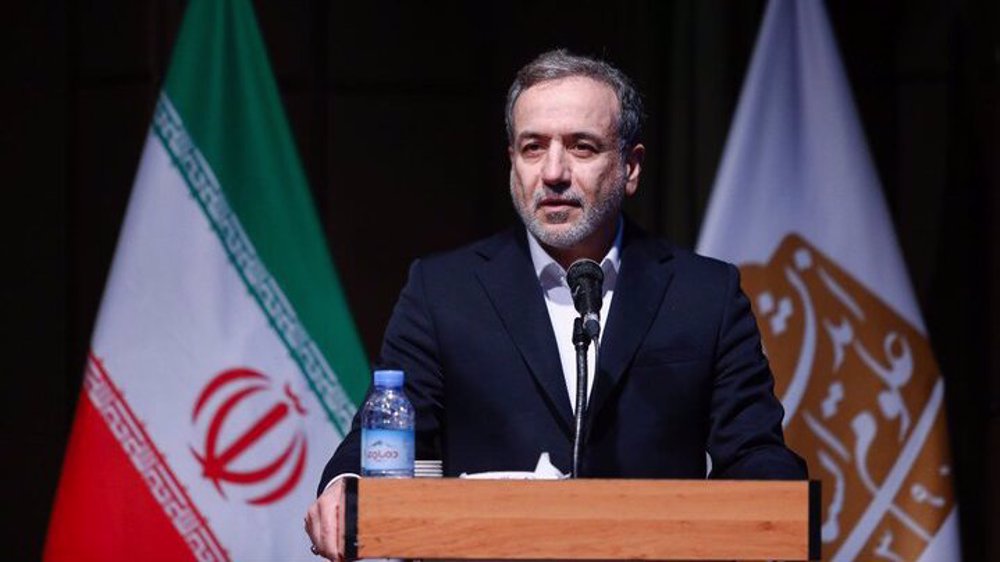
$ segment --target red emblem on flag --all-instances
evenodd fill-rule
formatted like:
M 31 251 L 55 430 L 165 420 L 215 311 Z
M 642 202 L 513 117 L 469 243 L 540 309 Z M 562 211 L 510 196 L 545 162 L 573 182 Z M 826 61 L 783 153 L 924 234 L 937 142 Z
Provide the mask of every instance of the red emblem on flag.
M 222 483 L 255 488 L 246 501 L 252 505 L 268 505 L 284 497 L 298 484 L 304 470 L 307 450 L 306 435 L 301 426 L 294 423 L 293 414 L 304 415 L 306 411 L 288 383 L 279 392 L 266 375 L 247 368 L 235 368 L 222 372 L 212 379 L 201 392 L 192 413 L 192 422 L 197 424 L 203 412 L 208 420 L 201 454 L 191 446 L 191 451 L 202 466 L 202 475 L 211 482 L 222 496 L 226 497 Z

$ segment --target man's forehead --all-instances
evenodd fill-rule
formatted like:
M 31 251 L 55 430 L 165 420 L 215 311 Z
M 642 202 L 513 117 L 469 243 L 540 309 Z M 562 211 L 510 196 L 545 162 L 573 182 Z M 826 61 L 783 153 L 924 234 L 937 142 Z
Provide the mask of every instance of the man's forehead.
M 600 143 L 606 141 L 606 136 L 603 132 L 583 127 L 560 132 L 558 136 L 571 139 L 580 140 L 588 140 Z M 552 132 L 528 128 L 519 130 L 516 134 L 515 141 L 521 141 L 535 139 L 544 139 L 552 136 Z
M 512 113 L 514 129 L 518 129 L 519 117 L 569 113 L 598 120 L 610 119 L 612 126 L 617 120 L 620 113 L 619 101 L 612 87 L 604 82 L 585 76 L 570 76 L 545 81 L 534 84 L 522 92 L 515 101 Z
M 522 100 L 558 94 L 567 90 L 576 91 L 586 90 L 594 93 L 594 101 L 604 104 L 610 103 L 614 108 L 618 110 L 618 100 L 614 90 L 610 84 L 584 75 L 572 75 L 538 82 L 523 90 L 514 103 L 515 111 Z

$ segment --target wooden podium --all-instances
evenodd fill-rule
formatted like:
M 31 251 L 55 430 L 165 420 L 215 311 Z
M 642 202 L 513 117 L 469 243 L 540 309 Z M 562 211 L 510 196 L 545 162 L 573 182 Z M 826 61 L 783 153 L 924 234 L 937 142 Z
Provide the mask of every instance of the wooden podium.
M 348 481 L 346 552 L 348 558 L 563 560 L 819 560 L 819 481 L 598 480 L 594 479 L 543 481 L 432 479 L 365 479 Z

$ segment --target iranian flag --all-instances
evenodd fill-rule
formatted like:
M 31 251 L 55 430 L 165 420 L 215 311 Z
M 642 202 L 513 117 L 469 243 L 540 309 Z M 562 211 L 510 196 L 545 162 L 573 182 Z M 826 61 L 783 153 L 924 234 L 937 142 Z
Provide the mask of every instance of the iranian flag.
M 325 461 L 344 434 L 367 384 L 368 366 L 329 257 L 251 8 L 245 0 L 192 0 L 176 41 L 172 63 L 156 105 L 99 313 L 45 547 L 44 560 L 170 560 L 314 560 L 302 523 Z
M 958 560 L 957 517 L 943 403 L 944 387 L 912 289 L 821 0 L 771 0 L 767 8 L 700 236 L 698 252 L 739 264 L 744 289 L 751 299 L 785 410 L 784 427 L 788 444 L 808 461 L 811 477 L 823 481 L 821 533 L 824 560 Z

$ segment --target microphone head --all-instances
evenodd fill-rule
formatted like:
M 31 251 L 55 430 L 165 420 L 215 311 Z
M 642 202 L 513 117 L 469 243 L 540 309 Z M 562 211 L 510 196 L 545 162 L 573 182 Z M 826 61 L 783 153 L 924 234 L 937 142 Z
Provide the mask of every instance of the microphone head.
M 585 258 L 574 261 L 567 271 L 566 279 L 570 289 L 577 312 L 582 315 L 594 314 L 599 316 L 602 305 L 603 284 L 604 276 L 603 270 L 597 262 Z

